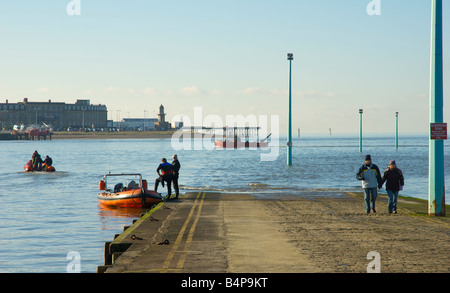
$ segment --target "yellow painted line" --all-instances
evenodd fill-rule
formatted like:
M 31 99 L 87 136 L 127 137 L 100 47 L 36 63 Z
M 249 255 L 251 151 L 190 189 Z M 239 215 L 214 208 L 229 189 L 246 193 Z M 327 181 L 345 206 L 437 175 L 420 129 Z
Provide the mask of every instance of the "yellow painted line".
M 188 224 L 190 221 L 193 215 L 200 196 L 202 192 L 199 192 L 196 197 L 195 201 L 192 206 L 190 212 L 183 225 L 172 248 L 168 255 L 167 256 L 165 261 L 161 270 L 161 273 L 166 273 L 168 270 L 171 262 L 177 250 L 181 243 L 183 236 Z
M 118 236 L 114 241 L 116 243 L 117 243 L 124 240 L 129 237 L 130 234 L 132 234 L 138 226 L 148 218 L 156 211 L 165 204 L 163 203 L 165 202 L 160 202 L 137 221 L 127 229 Z
M 193 235 L 195 231 L 197 223 L 198 223 L 200 216 L 206 193 L 203 193 L 199 206 L 197 210 L 197 213 L 193 223 L 190 229 L 184 248 L 184 252 L 180 258 L 180 259 L 177 265 L 177 269 L 182 269 L 187 256 L 187 252 L 186 251 L 188 251 L 193 238 Z

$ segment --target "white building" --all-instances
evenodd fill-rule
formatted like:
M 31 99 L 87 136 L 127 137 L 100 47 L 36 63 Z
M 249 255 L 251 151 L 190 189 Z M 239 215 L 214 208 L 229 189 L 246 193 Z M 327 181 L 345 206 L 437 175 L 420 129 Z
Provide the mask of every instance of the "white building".
M 155 123 L 159 120 L 155 118 L 123 118 L 121 122 L 119 123 L 118 127 L 126 129 L 130 129 L 137 130 L 146 131 L 155 130 Z

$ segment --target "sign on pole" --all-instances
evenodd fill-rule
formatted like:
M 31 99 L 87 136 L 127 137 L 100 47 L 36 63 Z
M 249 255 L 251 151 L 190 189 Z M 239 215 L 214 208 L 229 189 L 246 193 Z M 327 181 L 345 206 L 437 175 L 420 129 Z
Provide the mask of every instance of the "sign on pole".
M 430 123 L 430 136 L 431 140 L 447 140 L 447 123 Z

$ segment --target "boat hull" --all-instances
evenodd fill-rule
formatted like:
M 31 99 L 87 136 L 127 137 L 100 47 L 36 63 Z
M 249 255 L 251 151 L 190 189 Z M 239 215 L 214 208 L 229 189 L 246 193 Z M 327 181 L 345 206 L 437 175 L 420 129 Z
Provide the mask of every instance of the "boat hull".
M 98 201 L 103 205 L 110 207 L 131 208 L 144 208 L 149 207 L 162 201 L 163 199 L 160 194 L 156 192 L 147 190 L 139 189 L 130 189 L 130 190 L 118 192 L 119 193 L 109 192 L 103 192 L 99 193 L 98 197 Z
M 34 172 L 37 170 L 34 170 L 32 163 L 32 162 L 30 159 L 24 166 L 25 172 Z M 52 166 L 45 166 L 45 164 L 44 163 L 42 170 L 38 172 L 54 172 L 56 171 L 54 167 Z

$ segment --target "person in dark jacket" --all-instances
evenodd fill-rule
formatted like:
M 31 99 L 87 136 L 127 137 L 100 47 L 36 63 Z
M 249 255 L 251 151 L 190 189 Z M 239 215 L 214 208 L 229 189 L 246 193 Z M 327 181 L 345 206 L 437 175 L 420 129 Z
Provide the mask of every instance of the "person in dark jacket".
M 370 208 L 376 214 L 375 206 L 375 202 L 377 197 L 377 187 L 381 189 L 381 177 L 379 169 L 377 165 L 373 164 L 370 155 L 365 155 L 365 164 L 360 167 L 356 175 L 356 179 L 362 181 L 362 186 L 364 190 L 364 196 L 366 212 L 370 214 Z
M 49 169 L 52 165 L 53 162 L 51 158 L 47 155 L 43 162 L 43 166 L 42 167 L 43 171 L 49 171 Z
M 171 195 L 171 186 L 173 175 L 173 168 L 172 164 L 168 163 L 166 159 L 162 157 L 162 162 L 158 167 L 157 169 L 158 177 L 155 181 L 155 192 L 157 191 L 159 183 L 163 183 L 162 184 L 164 188 L 164 182 L 166 182 L 168 191 L 167 199 L 169 199 Z
M 404 177 L 402 172 L 396 165 L 395 160 L 391 160 L 389 164 L 382 177 L 382 186 L 386 181 L 386 189 L 388 196 L 388 207 L 389 213 L 397 213 L 397 198 L 400 190 L 402 190 L 404 185 Z
M 43 162 L 39 153 L 38 153 L 36 149 L 35 151 L 32 155 L 32 164 L 34 171 L 41 171 L 42 169 L 42 164 Z
M 175 198 L 178 199 L 179 193 L 178 179 L 179 177 L 179 171 L 181 167 L 180 162 L 179 162 L 176 154 L 174 154 L 173 157 L 173 163 L 172 161 L 173 169 L 173 185 L 175 192 Z
M 44 163 L 48 166 L 52 166 L 53 161 L 52 160 L 48 155 L 47 155 L 45 159 L 44 158 Z

